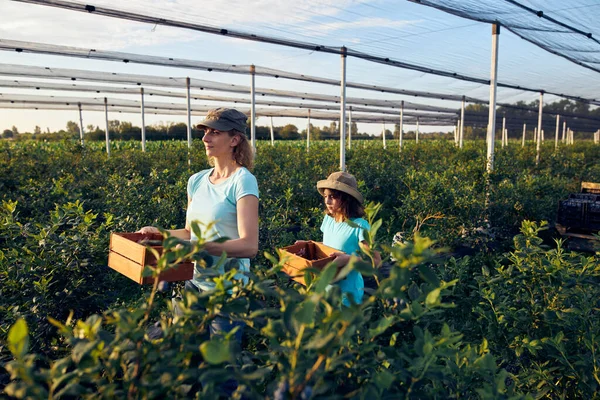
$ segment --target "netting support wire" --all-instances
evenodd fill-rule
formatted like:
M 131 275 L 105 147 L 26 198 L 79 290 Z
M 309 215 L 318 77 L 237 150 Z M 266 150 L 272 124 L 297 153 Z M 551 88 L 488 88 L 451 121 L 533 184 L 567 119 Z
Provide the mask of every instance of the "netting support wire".
M 465 105 L 465 96 L 462 97 L 461 110 L 460 128 L 459 137 L 459 148 L 463 148 L 464 131 Z
M 310 144 L 310 117 L 311 111 L 309 108 L 308 110 L 307 117 L 308 115 L 307 122 L 307 145 L 307 152 L 309 152 Z
M 345 149 L 346 127 L 345 123 L 346 101 L 346 67 L 347 49 L 344 45 L 341 49 L 341 73 L 340 88 L 341 92 L 340 101 L 340 171 L 346 171 Z
M 536 165 L 538 165 L 540 160 L 540 154 L 542 138 L 542 121 L 543 99 L 543 92 L 540 92 L 539 108 L 538 117 L 538 123 L 537 132 L 538 132 L 536 144 Z
M 562 140 L 563 144 L 566 143 L 566 120 L 563 120 L 562 135 Z
M 348 120 L 348 149 L 352 148 L 351 147 L 352 133 L 352 106 L 349 107 Z
M 491 65 L 490 88 L 489 115 L 488 119 L 487 142 L 487 171 L 490 172 L 494 170 L 494 148 L 496 112 L 497 73 L 498 67 L 498 51 L 500 28 L 500 24 L 496 23 L 492 25 L 492 46 Z
M 507 117 L 503 116 L 502 123 L 501 140 L 501 147 L 504 148 L 505 146 L 505 136 L 506 118 Z
M 108 108 L 108 102 L 106 97 L 104 97 L 105 120 L 105 126 L 106 130 L 105 134 L 106 150 L 108 159 L 110 156 L 110 148 L 109 129 Z
M 274 133 L 273 122 L 273 118 L 271 115 L 270 120 L 270 129 L 271 145 L 274 146 Z
M 250 117 L 251 121 L 251 144 L 254 152 L 256 152 L 256 137 L 255 122 L 256 118 L 255 97 L 255 65 L 250 65 L 251 83 L 251 113 Z
M 399 130 L 399 149 L 400 153 L 402 151 L 403 141 L 403 121 L 404 105 L 404 101 L 401 101 L 400 115 Z
M 80 124 L 80 140 L 82 147 L 84 144 L 84 130 L 83 125 L 82 110 L 81 103 L 78 103 L 78 107 Z
M 523 124 L 522 142 L 522 147 L 526 146 L 525 145 L 526 137 L 526 123 Z
M 556 116 L 556 120 L 555 137 L 555 149 L 557 149 L 558 148 L 559 136 L 560 115 L 558 113 Z
M 145 115 L 144 96 L 144 87 L 140 88 L 141 102 L 141 143 L 142 151 L 145 152 L 146 150 L 146 136 L 145 119 Z
M 416 144 L 418 144 L 419 138 L 419 117 L 417 117 L 416 126 L 415 136 L 415 140 Z
M 383 146 L 384 151 L 387 147 L 386 143 L 386 139 L 385 130 L 386 132 L 385 122 L 383 122 L 383 130 L 382 132 Z

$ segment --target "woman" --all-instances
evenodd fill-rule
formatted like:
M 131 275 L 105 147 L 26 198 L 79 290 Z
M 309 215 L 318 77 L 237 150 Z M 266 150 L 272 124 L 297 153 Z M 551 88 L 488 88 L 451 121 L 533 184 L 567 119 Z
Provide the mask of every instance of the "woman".
M 246 281 L 243 271 L 249 271 L 250 262 L 249 258 L 254 257 L 258 250 L 258 209 L 259 193 L 256 179 L 249 170 L 253 165 L 254 152 L 245 134 L 247 116 L 236 109 L 218 108 L 210 111 L 197 128 L 204 130 L 203 142 L 209 162 L 213 167 L 196 173 L 189 178 L 187 188 L 188 203 L 185 228 L 169 231 L 171 235 L 186 240 L 199 240 L 190 228 L 191 221 L 198 221 L 203 228 L 211 227 L 203 232 L 206 240 L 205 249 L 214 259 L 215 264 L 224 251 L 229 258 L 225 264 L 229 266 L 236 264 L 236 269 L 242 272 L 235 277 Z M 215 283 L 211 278 L 202 276 L 204 269 L 196 266 L 193 280 L 186 282 L 186 290 L 205 291 L 215 288 Z M 234 327 L 227 318 L 217 317 L 211 326 L 211 335 L 221 331 L 228 331 Z M 159 233 L 157 228 L 148 226 L 139 230 L 140 233 Z M 241 341 L 241 329 L 237 331 L 236 338 Z M 229 238 L 225 241 L 215 242 L 218 238 Z M 220 273 L 225 273 L 222 266 Z

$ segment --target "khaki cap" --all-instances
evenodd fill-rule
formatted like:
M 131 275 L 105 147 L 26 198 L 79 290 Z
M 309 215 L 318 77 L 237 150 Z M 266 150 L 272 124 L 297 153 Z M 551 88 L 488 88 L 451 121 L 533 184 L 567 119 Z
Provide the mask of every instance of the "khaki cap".
M 204 120 L 197 125 L 197 129 L 203 129 L 206 127 L 221 131 L 230 131 L 234 129 L 245 134 L 246 126 L 247 116 L 238 110 L 230 108 L 218 108 L 209 111 Z

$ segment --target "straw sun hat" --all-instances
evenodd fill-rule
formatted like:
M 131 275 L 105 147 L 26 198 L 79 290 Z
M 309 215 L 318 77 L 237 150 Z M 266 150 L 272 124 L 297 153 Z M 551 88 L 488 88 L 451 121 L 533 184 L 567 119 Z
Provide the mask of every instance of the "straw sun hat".
M 353 197 L 361 204 L 363 203 L 364 199 L 360 192 L 358 191 L 357 182 L 354 176 L 346 172 L 335 172 L 330 174 L 326 180 L 317 181 L 317 190 L 324 196 L 324 189 L 331 189 L 343 192 Z

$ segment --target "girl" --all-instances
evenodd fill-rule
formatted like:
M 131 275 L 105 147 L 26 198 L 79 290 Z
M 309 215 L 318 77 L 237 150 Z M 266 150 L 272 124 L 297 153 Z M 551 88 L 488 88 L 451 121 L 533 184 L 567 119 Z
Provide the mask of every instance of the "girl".
M 336 257 L 334 261 L 338 266 L 343 267 L 350 261 L 351 257 L 360 253 L 359 243 L 367 244 L 364 237 L 364 229 L 370 229 L 369 223 L 364 219 L 363 197 L 358 190 L 355 176 L 345 172 L 334 172 L 326 180 L 322 180 L 317 183 L 317 189 L 323 197 L 326 209 L 324 218 L 320 228 L 323 233 L 323 244 L 341 251 L 331 254 Z M 364 292 L 364 283 L 362 275 L 358 271 L 353 271 L 344 279 L 335 283 L 341 288 L 343 304 L 349 306 L 352 301 L 361 304 Z M 359 227 L 354 227 L 346 222 L 351 221 Z M 376 261 L 379 262 L 379 254 L 376 252 Z

